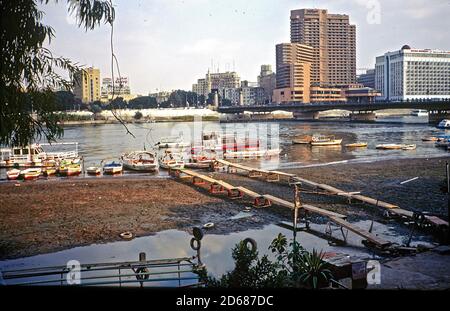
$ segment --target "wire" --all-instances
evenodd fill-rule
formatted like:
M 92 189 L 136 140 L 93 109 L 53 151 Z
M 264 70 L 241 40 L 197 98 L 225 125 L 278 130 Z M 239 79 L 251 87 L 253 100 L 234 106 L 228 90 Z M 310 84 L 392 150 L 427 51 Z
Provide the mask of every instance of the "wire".
M 122 80 L 120 72 L 119 64 L 116 56 L 114 52 L 113 36 L 114 34 L 114 25 L 113 19 L 110 19 L 109 22 L 111 26 L 110 42 L 111 52 L 111 68 L 112 90 L 112 94 L 111 103 L 114 99 L 115 94 L 114 75 L 114 62 L 116 65 L 119 77 L 119 94 L 122 88 Z M 130 134 L 133 138 L 137 138 L 136 137 L 129 129 L 125 123 L 115 110 L 114 107 L 111 107 L 111 112 L 116 119 L 117 120 L 123 125 L 127 132 L 127 134 Z M 113 6 L 112 0 L 109 1 L 111 6 L 112 8 Z

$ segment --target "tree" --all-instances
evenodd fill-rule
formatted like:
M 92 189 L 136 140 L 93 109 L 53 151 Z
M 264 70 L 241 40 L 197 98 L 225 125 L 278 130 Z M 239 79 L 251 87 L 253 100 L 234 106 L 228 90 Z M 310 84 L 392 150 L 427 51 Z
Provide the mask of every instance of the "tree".
M 62 89 L 69 90 L 73 87 L 72 80 L 77 72 L 82 68 L 67 58 L 54 56 L 50 50 L 44 46 L 46 41 L 50 44 L 55 35 L 55 31 L 51 26 L 42 24 L 44 12 L 37 8 L 39 4 L 44 5 L 48 4 L 51 0 L 18 0 L 14 1 L 0 0 L 0 16 L 1 22 L 0 39 L 2 56 L 0 66 L 0 145 L 25 145 L 44 136 L 47 141 L 53 141 L 63 135 L 63 128 L 57 124 L 60 120 L 60 114 L 53 113 L 58 107 L 54 89 Z M 101 22 L 112 24 L 115 16 L 111 1 L 89 0 L 79 0 L 75 1 L 67 0 L 70 12 L 76 15 L 79 27 L 83 28 L 87 31 L 99 26 Z M 68 73 L 69 79 L 64 78 L 60 73 L 62 71 Z
M 139 111 L 137 111 L 134 116 L 135 121 L 136 120 L 140 120 L 143 116 L 143 114 Z
M 140 109 L 157 108 L 158 105 L 155 97 L 147 96 L 141 96 L 133 99 L 129 101 L 128 106 L 131 109 Z

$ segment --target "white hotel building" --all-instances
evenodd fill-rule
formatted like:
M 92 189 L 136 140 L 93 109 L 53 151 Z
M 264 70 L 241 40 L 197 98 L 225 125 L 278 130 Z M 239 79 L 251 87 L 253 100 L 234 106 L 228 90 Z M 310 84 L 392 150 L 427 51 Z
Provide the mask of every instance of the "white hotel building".
M 382 93 L 379 99 L 395 101 L 406 100 L 433 99 L 450 99 L 450 51 L 428 50 L 411 49 L 408 45 L 404 45 L 400 51 L 390 52 L 376 58 L 375 73 L 375 88 Z

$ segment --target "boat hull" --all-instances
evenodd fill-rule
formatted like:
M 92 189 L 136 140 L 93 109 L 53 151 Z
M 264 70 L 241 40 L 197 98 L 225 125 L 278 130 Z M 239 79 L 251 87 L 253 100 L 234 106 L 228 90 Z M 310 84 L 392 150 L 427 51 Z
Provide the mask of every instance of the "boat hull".
M 132 164 L 123 162 L 123 168 L 127 170 L 137 171 L 144 172 L 150 172 L 157 171 L 159 166 L 158 164 Z
M 313 146 L 332 146 L 341 145 L 342 141 L 342 139 L 337 139 L 339 140 L 323 141 L 312 141 L 311 144 Z

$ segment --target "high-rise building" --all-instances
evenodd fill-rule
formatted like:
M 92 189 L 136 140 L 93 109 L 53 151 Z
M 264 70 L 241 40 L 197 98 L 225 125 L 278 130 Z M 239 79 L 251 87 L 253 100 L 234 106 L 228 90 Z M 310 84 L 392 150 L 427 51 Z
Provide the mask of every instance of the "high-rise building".
M 263 88 L 265 95 L 265 101 L 269 103 L 272 101 L 273 90 L 276 88 L 276 73 L 272 72 L 272 68 L 271 65 L 261 65 L 261 69 L 260 74 L 258 77 L 258 85 L 262 88 Z
M 368 87 L 374 89 L 375 87 L 375 69 L 370 69 L 365 72 L 367 73 L 362 74 L 357 77 L 357 82 L 361 84 L 365 87 Z
M 387 53 L 376 58 L 375 75 L 375 88 L 382 93 L 380 99 L 393 101 L 402 100 L 435 99 L 450 99 L 450 51 L 444 51 L 425 49 L 412 49 L 409 45 L 404 45 L 401 50 Z
M 100 70 L 92 67 L 88 67 L 90 68 L 82 69 L 75 74 L 74 85 L 74 93 L 75 97 L 79 99 L 84 103 L 89 103 L 101 100 L 100 85 Z
M 114 86 L 112 79 L 108 77 L 109 78 L 103 78 L 102 81 L 101 92 L 101 96 L 102 98 L 114 95 L 114 96 L 119 95 L 128 95 L 131 93 L 129 83 L 128 77 L 116 77 L 115 79 Z
M 227 88 L 240 88 L 240 79 L 239 75 L 235 72 L 211 73 L 210 74 L 209 70 L 204 79 L 198 79 L 196 84 L 193 84 L 192 91 L 200 95 L 207 97 L 211 90 L 215 89 L 221 92 Z
M 338 14 L 328 14 L 328 10 L 318 9 L 302 9 L 298 10 L 292 10 L 290 18 L 291 38 L 291 43 L 299 43 L 313 47 L 313 61 L 311 71 L 311 78 L 312 86 L 331 87 L 339 87 L 355 83 L 356 81 L 356 26 L 350 24 L 348 15 Z
M 301 102 L 306 103 L 310 102 L 310 87 L 311 65 L 313 61 L 313 48 L 309 46 L 296 43 L 284 43 L 276 45 L 276 88 L 273 92 L 273 101 L 278 103 L 289 102 Z

